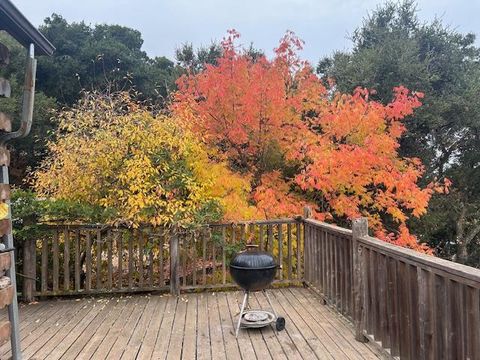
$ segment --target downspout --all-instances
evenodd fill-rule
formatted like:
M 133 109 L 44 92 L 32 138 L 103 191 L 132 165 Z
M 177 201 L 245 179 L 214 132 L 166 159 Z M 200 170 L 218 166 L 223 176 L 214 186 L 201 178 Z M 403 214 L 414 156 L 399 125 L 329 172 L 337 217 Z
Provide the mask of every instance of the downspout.
M 34 46 L 32 43 L 28 49 L 27 58 L 26 73 L 25 78 L 22 105 L 21 120 L 19 129 L 13 132 L 1 134 L 0 137 L 0 145 L 5 145 L 5 143 L 13 139 L 26 137 L 30 133 L 32 122 L 35 91 L 35 84 L 37 60 L 34 57 Z

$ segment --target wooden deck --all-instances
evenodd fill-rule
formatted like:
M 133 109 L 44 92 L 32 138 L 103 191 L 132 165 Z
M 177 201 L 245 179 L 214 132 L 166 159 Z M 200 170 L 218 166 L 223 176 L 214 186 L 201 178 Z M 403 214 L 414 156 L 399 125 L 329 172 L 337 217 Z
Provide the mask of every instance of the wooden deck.
M 20 311 L 22 352 L 25 359 L 245 359 L 376 359 L 380 356 L 369 345 L 355 341 L 353 328 L 349 323 L 323 304 L 313 291 L 303 288 L 287 288 L 268 291 L 278 313 L 286 317 L 286 330 L 278 333 L 270 327 L 259 330 L 241 330 L 237 341 L 234 336 L 234 324 L 242 297 L 241 292 L 230 292 L 187 294 L 178 298 L 168 295 L 143 295 L 46 301 L 21 307 Z M 251 298 L 251 308 L 260 307 L 268 309 L 267 300 L 259 293 Z M 0 347 L 0 359 L 10 359 L 10 344 Z

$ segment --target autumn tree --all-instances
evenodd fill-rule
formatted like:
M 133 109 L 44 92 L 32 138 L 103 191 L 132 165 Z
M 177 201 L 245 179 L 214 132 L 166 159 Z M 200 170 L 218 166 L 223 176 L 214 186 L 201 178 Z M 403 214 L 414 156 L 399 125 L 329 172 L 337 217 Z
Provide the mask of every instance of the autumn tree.
M 177 81 L 178 91 L 171 109 L 185 126 L 200 134 L 207 146 L 216 148 L 221 159 L 229 162 L 231 168 L 239 173 L 250 174 L 252 181 L 252 199 L 267 218 L 298 213 L 304 204 L 314 205 L 316 217 L 342 223 L 358 216 L 367 216 L 375 234 L 385 240 L 413 248 L 424 249 L 409 232 L 406 222 L 410 216 L 418 217 L 424 214 L 433 190 L 444 191 L 439 185 L 432 184 L 422 189 L 417 184 L 423 172 L 423 166 L 417 158 L 403 158 L 398 155 L 399 139 L 406 130 L 402 120 L 421 105 L 422 93 L 412 93 L 404 87 L 394 88 L 392 101 L 385 105 L 371 100 L 368 90 L 358 89 L 351 95 L 334 92 L 336 88 L 326 88 L 308 63 L 297 56 L 297 51 L 302 48 L 303 42 L 290 32 L 285 35 L 276 49 L 274 59 L 268 59 L 264 56 L 254 59 L 234 42 L 240 35 L 232 30 L 222 43 L 223 51 L 216 65 L 206 65 L 204 71 L 185 75 Z
M 127 223 L 135 226 L 142 223 L 149 223 L 153 225 L 166 225 L 179 224 L 184 226 L 227 218 L 255 217 L 255 209 L 247 204 L 246 199 L 250 189 L 249 181 L 231 172 L 222 161 L 212 162 L 209 155 L 215 153 L 197 140 L 194 134 L 178 126 L 179 121 L 162 115 L 154 116 L 148 109 L 133 101 L 127 93 L 108 95 L 91 93 L 86 95 L 72 110 L 66 110 L 59 114 L 59 125 L 55 140 L 48 144 L 49 154 L 40 167 L 33 175 L 34 186 L 38 194 L 54 199 L 61 199 L 103 208 L 110 221 Z

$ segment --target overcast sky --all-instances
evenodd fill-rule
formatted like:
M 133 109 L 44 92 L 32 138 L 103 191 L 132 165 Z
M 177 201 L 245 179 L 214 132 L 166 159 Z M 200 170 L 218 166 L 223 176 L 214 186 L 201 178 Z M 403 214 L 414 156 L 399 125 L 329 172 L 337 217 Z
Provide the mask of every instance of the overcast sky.
M 303 57 L 314 62 L 325 55 L 329 55 L 335 50 L 350 49 L 349 36 L 361 22 L 364 16 L 383 1 L 376 0 L 197 0 L 42 0 L 11 0 L 36 26 L 42 24 L 44 18 L 55 12 L 63 16 L 69 21 L 84 21 L 89 24 L 103 23 L 124 25 L 141 31 L 144 41 L 144 48 L 151 57 L 163 55 L 173 59 L 174 50 L 185 42 L 191 42 L 196 46 L 208 44 L 212 41 L 221 39 L 228 29 L 234 28 L 242 34 L 242 43 L 247 44 L 253 41 L 257 48 L 267 50 L 267 54 L 274 48 L 286 30 L 293 30 L 306 42 Z M 478 18 L 480 11 L 480 0 L 421 0 L 417 3 L 421 20 L 431 20 L 438 16 L 447 24 L 460 31 L 480 34 L 480 22 Z

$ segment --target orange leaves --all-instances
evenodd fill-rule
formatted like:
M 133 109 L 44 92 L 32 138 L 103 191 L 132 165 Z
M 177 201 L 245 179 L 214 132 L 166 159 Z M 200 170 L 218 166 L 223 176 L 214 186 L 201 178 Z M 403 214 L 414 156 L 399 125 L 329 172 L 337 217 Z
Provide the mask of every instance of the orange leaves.
M 274 171 L 269 173 L 264 174 L 261 179 L 261 184 L 256 189 L 253 196 L 259 210 L 264 213 L 266 218 L 285 217 L 289 217 L 295 214 L 301 214 L 303 207 L 308 204 L 300 195 L 290 192 L 290 183 L 285 181 L 282 177 L 279 171 Z
M 421 105 L 422 93 L 413 93 L 401 86 L 395 88 L 392 102 L 386 105 L 370 100 L 368 90 L 359 88 L 351 94 L 336 93 L 333 86 L 327 90 L 306 61 L 301 60 L 297 53 L 303 46 L 303 42 L 291 32 L 287 32 L 276 49 L 274 58 L 270 60 L 264 57 L 252 60 L 245 51 L 235 45 L 238 33 L 232 30 L 222 43 L 223 55 L 216 66 L 210 65 L 199 75 L 187 75 L 178 81 L 178 89 L 172 109 L 180 118 L 187 117 L 188 126 L 237 170 L 250 175 L 252 180 L 252 200 L 265 217 L 283 216 L 301 213 L 303 205 L 312 203 L 319 219 L 345 220 L 367 215 L 372 229 L 385 240 L 416 248 L 416 238 L 407 231 L 406 222 L 409 216 L 420 216 L 425 212 L 432 192 L 449 188 L 434 184 L 424 190 L 416 184 L 424 172 L 419 159 L 403 159 L 398 156 L 399 139 L 406 130 L 403 119 Z M 265 161 L 273 143 L 282 161 L 274 166 Z M 385 229 L 387 223 L 395 228 L 388 233 Z
M 325 106 L 319 114 L 310 120 L 310 131 L 316 134 L 316 140 L 309 145 L 305 154 L 306 165 L 301 173 L 296 177 L 297 184 L 305 191 L 313 190 L 318 192 L 328 201 L 330 209 L 337 216 L 352 219 L 362 215 L 381 214 L 399 225 L 399 238 L 409 239 L 406 232 L 401 232 L 410 214 L 417 217 L 425 213 L 432 190 L 422 189 L 416 185 L 423 172 L 423 168 L 418 159 L 401 159 L 397 155 L 398 139 L 406 129 L 400 120 L 405 116 L 411 114 L 420 103 L 417 97 L 404 88 L 395 88 L 395 99 L 386 106 L 368 99 L 368 91 L 358 88 L 353 95 L 337 94 L 330 103 Z M 376 217 L 371 227 L 378 230 L 383 234 L 383 222 Z
M 226 157 L 240 162 L 252 170 L 265 150 L 265 146 L 273 141 L 283 140 L 285 134 L 302 124 L 298 122 L 298 115 L 294 111 L 293 105 L 301 106 L 301 101 L 296 100 L 296 95 L 292 93 L 286 83 L 294 81 L 290 74 L 292 65 L 300 66 L 300 62 L 295 59 L 295 51 L 300 45 L 300 41 L 291 32 L 285 37 L 277 50 L 277 56 L 272 62 L 262 57 L 253 62 L 247 54 L 236 49 L 234 42 L 238 34 L 231 31 L 229 36 L 222 42 L 224 53 L 217 66 L 208 66 L 204 72 L 195 76 L 183 76 L 177 83 L 179 90 L 175 96 L 175 101 L 172 107 L 176 114 L 187 111 L 196 115 L 196 121 L 191 125 L 211 144 L 217 146 Z

